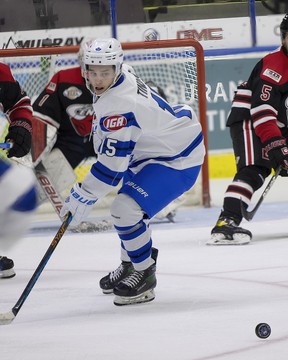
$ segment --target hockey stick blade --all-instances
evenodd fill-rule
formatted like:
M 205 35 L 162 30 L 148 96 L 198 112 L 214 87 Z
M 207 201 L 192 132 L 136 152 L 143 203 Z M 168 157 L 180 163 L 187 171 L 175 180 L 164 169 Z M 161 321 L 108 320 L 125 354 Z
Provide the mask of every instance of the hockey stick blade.
M 15 318 L 29 295 L 38 279 L 45 267 L 53 253 L 58 244 L 59 243 L 72 219 L 72 215 L 69 211 L 51 243 L 46 252 L 35 271 L 29 281 L 21 295 L 16 303 L 12 309 L 8 312 L 4 313 L 0 313 L 0 325 L 7 325 L 11 323 Z
M 280 173 L 281 169 L 282 169 L 281 166 L 276 169 L 275 173 L 271 178 L 263 192 L 255 206 L 251 211 L 248 211 L 245 207 L 244 203 L 241 198 L 240 200 L 240 204 L 242 216 L 248 221 L 251 221 L 255 215 L 258 209 L 262 203 L 264 199 L 272 187 L 275 181 Z
M 16 315 L 15 316 L 12 310 L 11 310 L 8 312 L 0 314 L 0 325 L 7 325 L 9 324 L 15 319 Z

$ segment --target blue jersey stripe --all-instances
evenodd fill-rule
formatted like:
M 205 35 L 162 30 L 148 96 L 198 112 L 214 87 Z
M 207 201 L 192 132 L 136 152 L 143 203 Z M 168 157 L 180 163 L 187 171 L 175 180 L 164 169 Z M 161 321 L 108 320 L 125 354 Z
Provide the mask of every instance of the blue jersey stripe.
M 178 118 L 184 117 L 185 116 L 191 119 L 192 119 L 192 115 L 191 111 L 187 109 L 183 109 L 183 110 L 178 111 L 180 112 L 175 112 L 175 116 Z
M 114 156 L 121 157 L 126 157 L 126 156 L 131 154 L 135 147 L 136 143 L 132 141 L 117 141 L 117 144 L 113 146 L 115 150 L 115 152 Z M 101 149 L 101 154 L 109 153 L 111 149 L 107 145 L 108 141 L 109 143 L 109 138 L 106 138 L 104 141 L 103 147 Z
M 121 180 L 124 174 L 123 172 L 117 172 L 113 171 L 102 164 L 98 161 L 96 163 L 92 165 L 91 170 L 92 175 L 101 181 L 109 185 L 113 186 L 117 186 L 118 184 Z
M 172 161 L 176 159 L 181 157 L 185 157 L 189 155 L 203 140 L 203 134 L 204 133 L 200 132 L 197 137 L 193 140 L 193 142 L 180 153 L 174 156 L 170 157 L 163 157 L 151 158 L 147 158 L 137 162 L 132 163 L 129 167 L 132 168 L 137 166 L 141 164 L 150 160 L 154 160 L 166 162 Z
M 117 86 L 121 84 L 124 80 L 125 79 L 124 74 L 121 74 L 117 81 L 116 82 L 111 88 L 117 87 Z

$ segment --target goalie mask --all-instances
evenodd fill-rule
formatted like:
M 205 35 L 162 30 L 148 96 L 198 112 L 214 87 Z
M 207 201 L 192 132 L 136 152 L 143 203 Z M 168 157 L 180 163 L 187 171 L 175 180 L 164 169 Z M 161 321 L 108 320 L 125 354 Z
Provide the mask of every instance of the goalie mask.
M 121 72 L 123 61 L 123 51 L 121 45 L 119 41 L 113 38 L 106 39 L 99 39 L 86 43 L 84 50 L 83 62 L 84 62 L 86 71 L 89 70 L 89 65 L 113 65 L 115 72 L 115 76 L 113 81 L 110 87 L 116 82 L 121 74 Z M 89 81 L 86 75 L 86 83 L 90 91 L 94 92 L 91 88 Z

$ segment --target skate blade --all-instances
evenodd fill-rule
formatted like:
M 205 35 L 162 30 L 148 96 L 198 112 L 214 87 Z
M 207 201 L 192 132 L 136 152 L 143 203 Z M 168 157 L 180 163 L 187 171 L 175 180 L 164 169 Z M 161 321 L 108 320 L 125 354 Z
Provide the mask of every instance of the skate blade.
M 14 277 L 16 274 L 13 268 L 10 269 L 6 270 L 4 270 L 0 271 L 0 278 L 2 279 L 6 279 Z
M 115 295 L 114 302 L 115 305 L 117 306 L 130 305 L 144 303 L 154 300 L 155 296 L 154 289 L 151 289 L 139 295 L 132 297 L 123 297 Z
M 211 234 L 211 238 L 206 243 L 206 245 L 242 245 L 249 244 L 251 239 L 250 240 L 250 236 L 245 234 L 234 234 L 233 236 L 233 240 L 226 239 L 224 234 L 219 233 Z
M 106 295 L 113 294 L 113 287 L 112 289 L 106 290 L 102 289 L 102 293 Z

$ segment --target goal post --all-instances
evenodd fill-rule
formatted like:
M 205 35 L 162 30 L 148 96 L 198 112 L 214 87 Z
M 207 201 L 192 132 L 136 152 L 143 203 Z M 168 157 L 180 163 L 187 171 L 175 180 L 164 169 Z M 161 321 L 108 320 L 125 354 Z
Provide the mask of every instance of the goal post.
M 205 208 L 210 206 L 209 176 L 208 169 L 208 146 L 206 114 L 205 65 L 203 48 L 198 41 L 191 39 L 166 40 L 122 43 L 124 52 L 124 62 L 132 66 L 137 74 L 145 81 L 152 81 L 163 89 L 169 101 L 172 105 L 180 103 L 187 103 L 196 111 L 203 130 L 206 155 L 201 171 L 200 182 L 196 191 L 199 199 L 194 202 L 198 205 L 202 204 Z M 0 50 L 0 61 L 7 63 L 10 67 L 14 76 L 33 101 L 44 88 L 53 74 L 62 69 L 78 66 L 77 54 L 80 46 L 47 47 L 36 48 L 21 48 Z M 79 167 L 76 171 L 77 175 L 83 178 L 83 171 Z M 187 205 L 193 205 L 194 201 L 189 204 L 189 198 Z
M 125 52 L 124 56 L 129 60 L 130 63 L 134 57 L 133 67 L 136 68 L 136 72 L 145 81 L 154 80 L 156 84 L 160 86 L 164 78 L 169 77 L 173 82 L 176 79 L 184 82 L 185 90 L 185 94 L 184 98 L 180 98 L 180 102 L 189 103 L 196 111 L 201 124 L 204 137 L 204 142 L 206 150 L 206 154 L 202 168 L 201 177 L 202 205 L 205 207 L 210 207 L 209 173 L 208 166 L 208 135 L 206 116 L 206 89 L 205 70 L 204 51 L 202 45 L 197 41 L 193 39 L 179 39 L 175 40 L 165 40 L 122 43 L 122 47 Z M 159 67 L 166 63 L 174 63 L 168 66 L 166 68 L 167 73 L 162 72 L 162 79 L 157 76 L 157 71 L 151 74 L 154 78 L 145 78 L 144 73 L 137 66 L 137 61 L 146 62 L 150 61 L 151 65 L 154 62 L 159 62 Z M 182 68 L 181 77 L 177 79 L 178 73 L 177 68 Z M 168 76 L 167 72 L 173 72 L 174 79 Z M 142 56 L 138 55 L 138 58 L 135 54 L 136 49 Z M 164 80 L 164 91 L 168 87 Z M 175 89 L 181 92 L 181 85 Z M 172 69 L 168 69 L 171 65 Z M 133 54 L 129 56 L 129 53 Z

